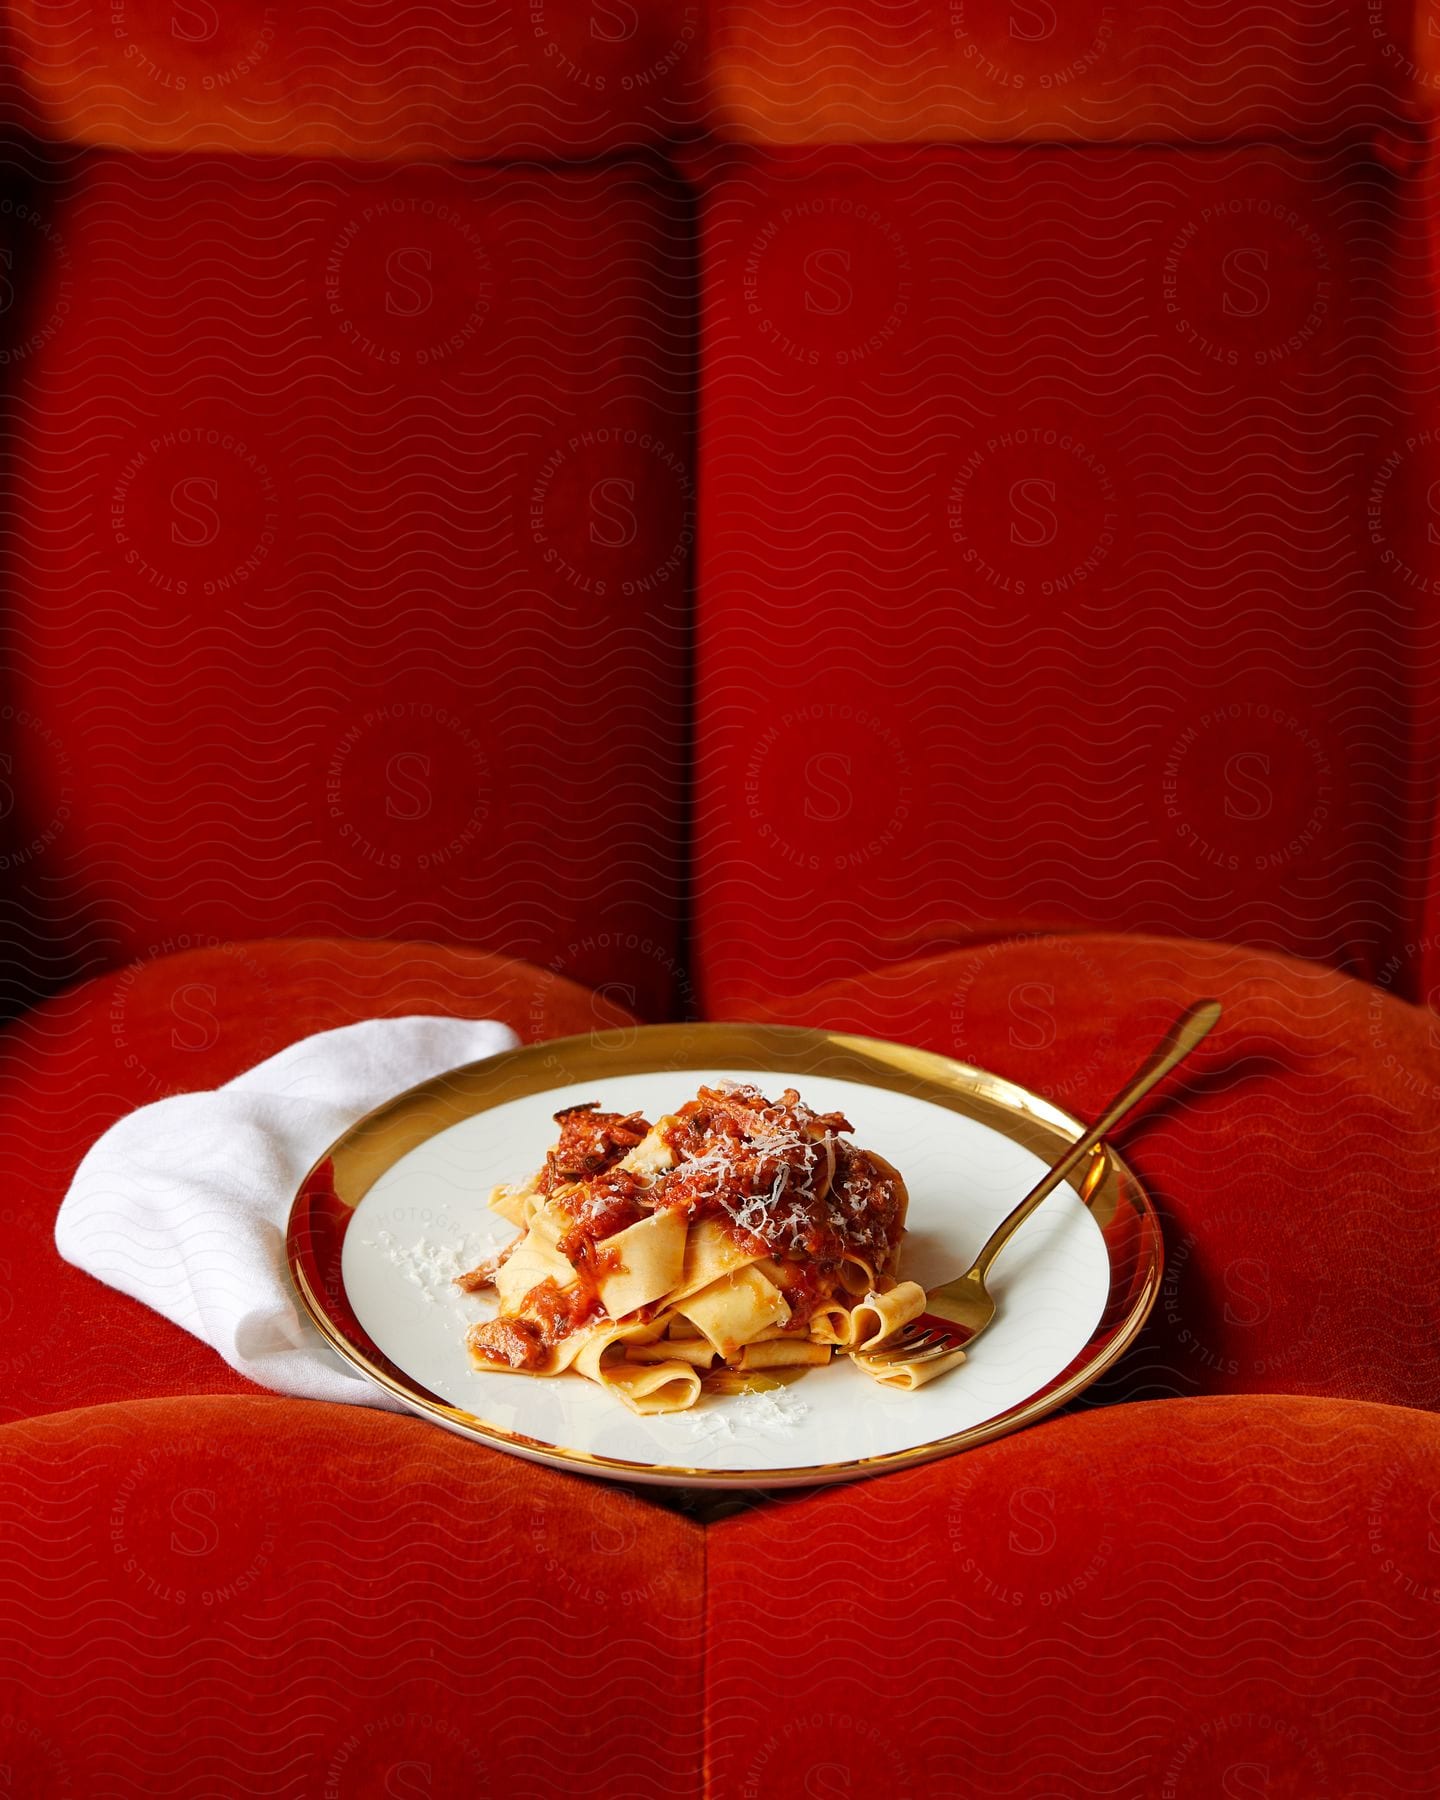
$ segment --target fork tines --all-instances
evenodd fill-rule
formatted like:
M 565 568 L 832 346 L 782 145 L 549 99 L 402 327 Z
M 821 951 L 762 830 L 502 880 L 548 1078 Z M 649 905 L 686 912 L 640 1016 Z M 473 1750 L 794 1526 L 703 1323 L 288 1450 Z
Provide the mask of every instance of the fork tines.
M 929 1326 L 917 1321 L 906 1327 L 894 1344 L 872 1351 L 864 1351 L 857 1353 L 868 1363 L 882 1364 L 905 1362 L 924 1363 L 963 1348 L 973 1334 L 965 1332 L 962 1328 Z

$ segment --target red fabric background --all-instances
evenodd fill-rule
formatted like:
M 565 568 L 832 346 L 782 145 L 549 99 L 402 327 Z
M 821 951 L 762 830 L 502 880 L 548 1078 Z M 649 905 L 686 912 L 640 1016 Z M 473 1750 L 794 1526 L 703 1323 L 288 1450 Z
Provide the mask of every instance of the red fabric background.
M 1336 0 L 1299 12 L 1251 0 L 1219 14 L 1205 7 L 1160 10 L 1132 1 L 1006 6 L 994 0 L 863 0 L 840 11 L 764 0 L 505 0 L 495 5 L 446 0 L 406 8 L 288 9 L 248 0 L 16 0 L 12 48 L 24 84 L 15 104 L 29 126 L 68 140 L 133 148 L 344 154 L 364 158 L 592 153 L 680 134 L 699 121 L 718 134 L 763 143 L 1008 139 L 1197 139 L 1269 132 L 1318 136 L 1395 119 L 1410 87 L 1436 84 L 1440 59 L 1414 0 L 1381 0 L 1361 8 Z
M 147 159 L 85 156 L 60 190 L 34 189 L 17 221 L 14 277 L 25 281 L 14 417 L 12 667 L 4 725 L 22 799 L 14 817 L 17 932 L 36 981 L 161 953 L 173 939 L 325 933 L 473 942 L 623 990 L 623 1004 L 663 1013 L 679 996 L 675 947 L 687 561 L 692 532 L 684 202 L 670 179 L 641 164 L 565 169 L 414 168 L 400 173 L 329 162 Z
M 1256 146 L 1209 151 L 837 150 L 722 162 L 706 195 L 697 847 L 698 961 L 705 1004 L 728 1009 L 948 942 L 1061 924 L 1239 939 L 1337 962 L 1404 994 L 1418 991 L 1428 780 L 1406 789 L 1417 742 L 1409 713 L 1438 651 L 1432 616 L 1414 593 L 1433 565 L 1424 501 L 1435 463 L 1420 428 L 1432 417 L 1438 362 L 1418 182 L 1351 155 Z
M 1416 536 L 1426 539 L 1426 584 L 1418 605 L 1422 620 L 1422 669 L 1417 684 L 1415 776 L 1429 798 L 1430 844 L 1426 915 L 1419 944 L 1409 947 L 1407 958 L 1422 970 L 1415 997 L 1440 1012 L 1440 805 L 1434 802 L 1440 791 L 1440 488 L 1433 480 L 1415 506 Z M 1428 246 L 1422 281 L 1433 317 L 1440 321 L 1440 141 L 1432 124 L 1429 156 L 1421 171 L 1421 240 Z M 1440 443 L 1440 404 L 1431 388 L 1426 416 L 1433 446 Z
M 295 940 L 220 944 L 169 954 L 85 985 L 35 1009 L 0 1037 L 0 1145 L 9 1175 L 0 1202 L 0 1420 L 116 1399 L 202 1392 L 256 1392 L 209 1348 L 141 1305 L 60 1260 L 53 1241 L 54 1216 L 79 1160 L 100 1133 L 124 1113 L 168 1094 L 214 1087 L 307 1034 L 365 1018 L 422 1014 L 501 1019 L 529 1042 L 624 1026 L 630 1016 L 612 1002 L 559 977 L 485 954 L 436 945 Z
M 1263 133 L 1319 137 L 1396 118 L 1413 88 L 1440 86 L 1440 42 L 1431 34 L 1425 0 L 1376 0 L 1361 6 L 1338 0 L 1300 7 L 1244 0 L 1219 8 L 1197 5 L 1155 7 L 1138 0 L 857 0 L 842 9 L 774 0 L 711 0 L 708 121 L 717 134 L 763 144 L 1009 140 L 1201 140 Z
M 24 79 L 27 124 L 69 141 L 135 148 L 408 158 L 595 154 L 655 139 L 684 125 L 704 52 L 703 0 L 498 0 L 427 0 L 424 5 L 290 6 L 247 0 L 15 0 L 14 49 Z

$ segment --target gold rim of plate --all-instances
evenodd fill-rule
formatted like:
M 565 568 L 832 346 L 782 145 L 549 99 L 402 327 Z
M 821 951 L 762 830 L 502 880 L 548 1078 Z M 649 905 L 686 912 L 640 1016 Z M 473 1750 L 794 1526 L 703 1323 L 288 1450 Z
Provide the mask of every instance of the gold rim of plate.
M 878 1039 L 799 1027 L 721 1023 L 692 1023 L 622 1028 L 526 1046 L 455 1069 L 403 1092 L 359 1120 L 309 1170 L 292 1205 L 287 1231 L 288 1267 L 301 1304 L 332 1349 L 418 1413 L 463 1436 L 580 1472 L 673 1485 L 756 1488 L 816 1484 L 913 1467 L 1013 1432 L 1060 1408 L 1099 1378 L 1135 1339 L 1159 1295 L 1164 1248 L 1156 1211 L 1134 1174 L 1108 1144 L 1082 1191 L 1106 1243 L 1112 1283 L 1100 1321 L 1078 1357 L 1034 1395 L 989 1420 L 927 1443 L 867 1458 L 773 1469 L 733 1470 L 612 1458 L 529 1437 L 449 1403 L 412 1380 L 367 1337 L 345 1295 L 340 1259 L 349 1218 L 380 1176 L 410 1151 L 443 1130 L 509 1101 L 579 1082 L 596 1083 L 627 1075 L 734 1068 L 843 1079 L 911 1095 L 985 1123 L 1050 1162 L 1085 1128 L 1066 1110 L 997 1075 L 936 1053 Z

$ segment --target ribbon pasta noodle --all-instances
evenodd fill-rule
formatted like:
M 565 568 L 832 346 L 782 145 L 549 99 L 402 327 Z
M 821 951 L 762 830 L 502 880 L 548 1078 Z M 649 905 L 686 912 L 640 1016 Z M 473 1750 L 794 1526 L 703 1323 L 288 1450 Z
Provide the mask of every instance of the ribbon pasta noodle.
M 559 1134 L 541 1169 L 527 1181 L 495 1187 L 489 1205 L 519 1232 L 502 1253 L 458 1279 L 464 1291 L 494 1290 L 500 1310 L 469 1329 L 466 1342 L 477 1367 L 538 1377 L 577 1374 L 643 1415 L 685 1410 L 726 1371 L 745 1373 L 823 1366 L 836 1351 L 853 1354 L 858 1365 L 924 1308 L 924 1291 L 897 1275 L 908 1197 L 894 1166 L 849 1141 L 850 1124 L 840 1113 L 817 1114 L 790 1088 L 772 1102 L 750 1085 L 722 1082 L 651 1124 L 639 1114 L 607 1113 L 594 1101 L 555 1114 Z M 919 1386 L 906 1364 L 865 1370 L 895 1386 Z

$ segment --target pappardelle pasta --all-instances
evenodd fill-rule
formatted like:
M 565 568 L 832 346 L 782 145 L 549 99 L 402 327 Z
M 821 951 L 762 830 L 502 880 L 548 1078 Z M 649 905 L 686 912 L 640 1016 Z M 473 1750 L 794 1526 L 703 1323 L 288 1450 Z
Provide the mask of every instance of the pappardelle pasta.
M 458 1280 L 463 1291 L 496 1290 L 499 1312 L 469 1328 L 467 1347 L 481 1369 L 545 1377 L 574 1371 L 645 1415 L 684 1410 L 720 1379 L 826 1364 L 838 1350 L 863 1360 L 924 1310 L 924 1289 L 897 1274 L 908 1199 L 903 1179 L 891 1164 L 842 1135 L 854 1129 L 840 1113 L 817 1114 L 790 1088 L 772 1102 L 749 1084 L 702 1085 L 696 1097 L 652 1125 L 639 1114 L 607 1113 L 594 1101 L 555 1114 L 560 1133 L 542 1168 L 527 1181 L 494 1189 L 490 1207 L 519 1229 L 511 1245 Z M 915 1387 L 964 1360 L 960 1352 L 935 1364 L 886 1366 L 889 1385 Z

